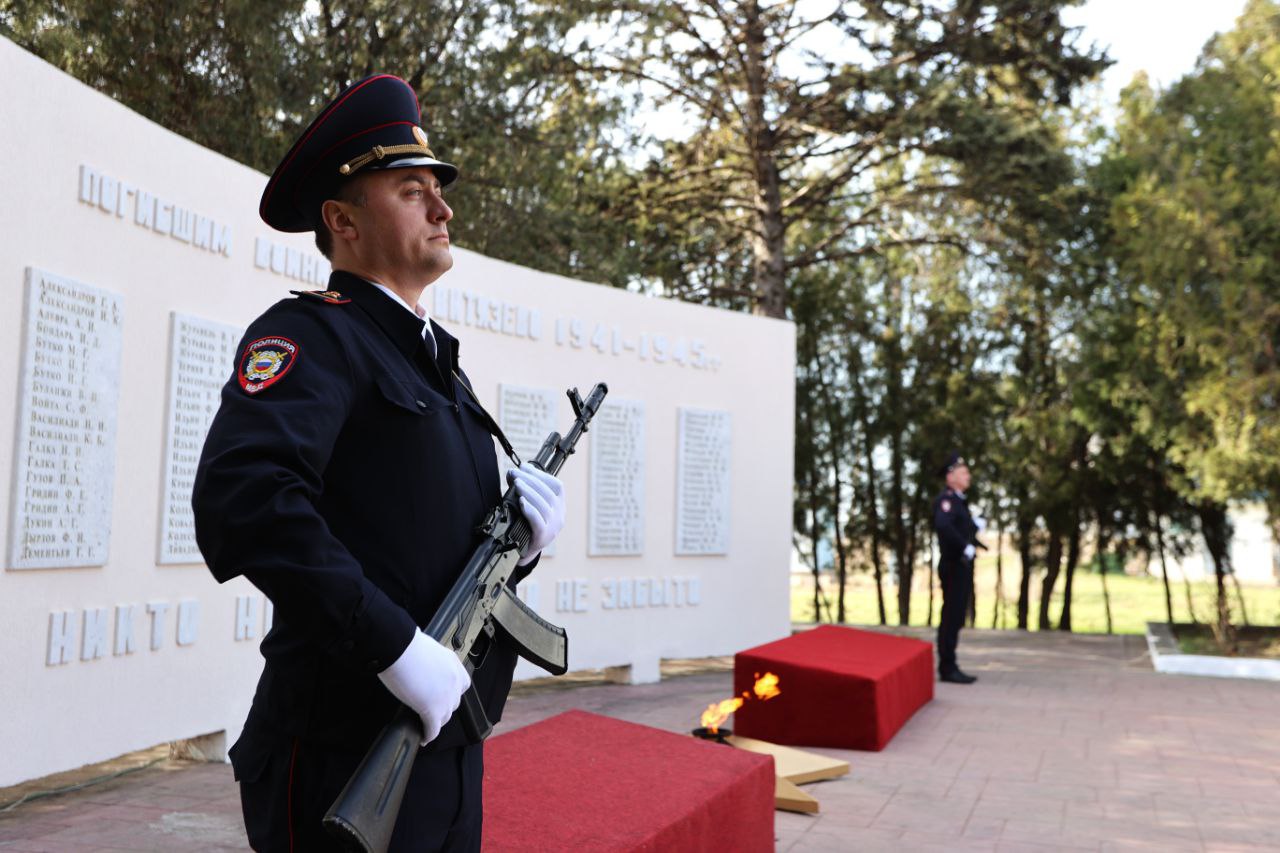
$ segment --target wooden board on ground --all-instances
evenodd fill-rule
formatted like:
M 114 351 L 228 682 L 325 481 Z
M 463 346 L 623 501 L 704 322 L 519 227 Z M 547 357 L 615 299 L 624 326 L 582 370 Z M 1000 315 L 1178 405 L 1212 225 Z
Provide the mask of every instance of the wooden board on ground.
M 735 747 L 757 753 L 773 755 L 775 762 L 775 769 L 777 776 L 795 784 L 832 779 L 848 774 L 850 770 L 849 763 L 821 755 L 746 737 L 731 735 L 726 738 Z
M 775 788 L 775 809 L 803 813 L 815 814 L 819 812 L 819 802 L 782 776 L 777 776 Z

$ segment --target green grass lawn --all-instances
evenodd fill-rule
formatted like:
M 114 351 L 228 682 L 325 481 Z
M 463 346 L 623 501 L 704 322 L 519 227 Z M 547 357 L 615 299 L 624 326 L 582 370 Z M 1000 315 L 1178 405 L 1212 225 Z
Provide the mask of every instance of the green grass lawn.
M 1166 621 L 1163 585 L 1159 578 L 1108 573 L 1105 580 L 1110 600 L 1111 630 L 1116 633 L 1143 633 L 1146 621 Z M 1075 631 L 1101 633 L 1108 631 L 1101 574 L 1092 571 L 1076 570 L 1071 620 Z M 879 620 L 874 581 L 870 574 L 852 575 L 845 589 L 846 621 L 856 624 L 877 624 Z M 1272 625 L 1280 624 L 1280 587 L 1241 585 L 1249 623 Z M 975 576 L 978 627 L 992 628 L 995 614 L 995 556 L 980 557 Z M 933 616 L 929 621 L 929 572 L 919 570 L 913 581 L 911 625 L 937 624 L 942 601 L 940 589 L 935 586 L 933 597 Z M 1017 627 L 1016 605 L 1020 575 L 1018 559 L 1007 554 L 1004 559 L 1004 605 L 993 627 Z M 811 575 L 792 575 L 791 615 L 794 622 L 813 622 L 813 588 Z M 1213 618 L 1215 607 L 1215 585 L 1211 581 L 1190 583 L 1195 618 L 1203 623 Z M 1181 581 L 1172 581 L 1174 621 L 1189 622 L 1186 588 Z M 1037 629 L 1041 576 L 1032 577 L 1028 627 Z M 1056 628 L 1061 614 L 1063 577 L 1059 579 L 1050 601 L 1049 615 Z M 896 588 L 885 585 L 887 623 L 897 624 Z M 822 583 L 834 618 L 836 602 L 835 576 L 824 574 Z M 1233 621 L 1241 625 L 1240 604 L 1233 586 L 1228 585 Z M 824 608 L 823 621 L 829 621 Z

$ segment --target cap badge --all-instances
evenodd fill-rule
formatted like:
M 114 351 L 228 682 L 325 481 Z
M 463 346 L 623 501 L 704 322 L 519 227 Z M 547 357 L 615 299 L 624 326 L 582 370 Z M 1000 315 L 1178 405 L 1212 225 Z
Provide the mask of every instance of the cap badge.
M 428 137 L 424 130 L 419 126 L 414 125 L 412 129 L 412 133 L 415 139 L 424 147 L 429 147 Z

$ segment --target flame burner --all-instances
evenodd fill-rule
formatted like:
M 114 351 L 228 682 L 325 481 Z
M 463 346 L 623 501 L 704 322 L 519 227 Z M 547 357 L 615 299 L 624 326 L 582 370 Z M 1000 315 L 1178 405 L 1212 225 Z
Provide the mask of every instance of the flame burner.
M 692 730 L 691 734 L 697 738 L 722 744 L 732 746 L 726 738 L 732 735 L 732 730 L 724 728 L 713 729 L 708 727 L 700 727 Z

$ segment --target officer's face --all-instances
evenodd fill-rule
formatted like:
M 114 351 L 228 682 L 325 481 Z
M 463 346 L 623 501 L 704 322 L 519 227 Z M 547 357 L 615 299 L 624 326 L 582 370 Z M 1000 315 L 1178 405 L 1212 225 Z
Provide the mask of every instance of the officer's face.
M 429 284 L 452 267 L 447 224 L 453 213 L 443 199 L 439 182 L 428 167 L 415 167 L 371 172 L 361 178 L 366 204 L 352 211 L 360 233 L 358 251 L 367 265 L 407 284 Z
M 947 478 L 947 483 L 949 487 L 958 491 L 963 492 L 967 491 L 971 483 L 971 476 L 970 469 L 965 465 L 961 464 L 948 473 Z

